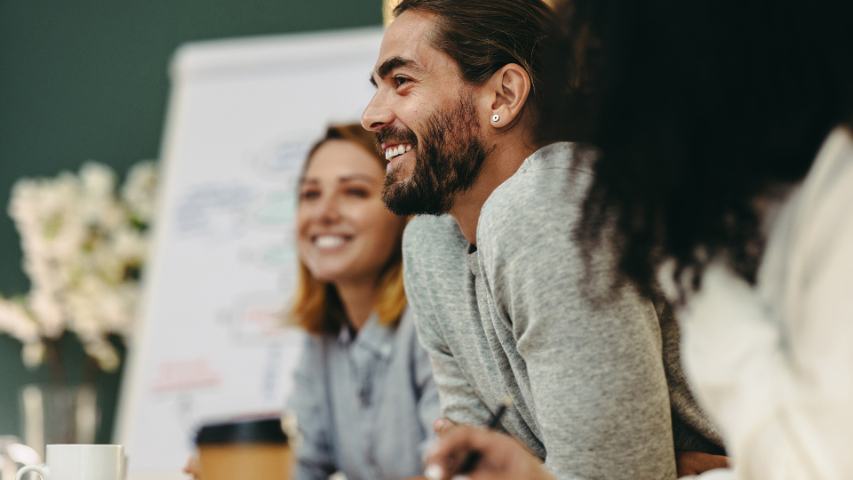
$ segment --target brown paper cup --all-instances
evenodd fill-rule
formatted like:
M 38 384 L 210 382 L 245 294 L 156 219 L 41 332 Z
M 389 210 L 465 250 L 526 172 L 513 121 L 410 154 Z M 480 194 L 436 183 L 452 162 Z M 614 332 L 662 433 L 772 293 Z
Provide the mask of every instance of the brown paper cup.
M 282 430 L 280 419 L 245 420 L 206 425 L 199 430 L 195 439 L 199 454 L 201 480 L 290 480 L 293 461 L 293 456 L 288 445 L 288 439 Z

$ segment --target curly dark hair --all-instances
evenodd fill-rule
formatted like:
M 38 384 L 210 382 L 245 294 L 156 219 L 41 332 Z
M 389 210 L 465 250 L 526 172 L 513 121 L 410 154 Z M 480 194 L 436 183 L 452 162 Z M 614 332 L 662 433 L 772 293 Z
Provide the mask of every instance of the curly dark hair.
M 791 1 L 721 0 L 572 0 L 562 5 L 561 14 L 572 40 L 571 68 L 593 111 L 590 141 L 600 150 L 577 236 L 590 256 L 606 238 L 615 241 L 620 270 L 648 295 L 653 294 L 655 273 L 665 258 L 675 259 L 677 276 L 687 271 L 692 282 L 687 291 L 698 289 L 701 272 L 710 260 L 723 257 L 736 272 L 753 284 L 764 243 L 756 200 L 772 195 L 775 187 L 802 181 L 824 139 L 833 127 L 853 121 L 853 29 L 850 25 L 852 1 L 842 0 Z

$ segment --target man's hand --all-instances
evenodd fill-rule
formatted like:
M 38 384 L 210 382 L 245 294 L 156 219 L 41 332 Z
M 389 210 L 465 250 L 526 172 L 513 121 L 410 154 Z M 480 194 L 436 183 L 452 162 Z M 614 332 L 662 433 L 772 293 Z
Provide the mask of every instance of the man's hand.
M 727 456 L 716 455 L 695 451 L 681 451 L 676 454 L 677 473 L 678 477 L 689 475 L 697 475 L 713 469 L 724 468 L 728 468 L 729 465 Z
M 538 459 L 530 453 L 518 442 L 507 435 L 477 427 L 465 426 L 454 426 L 447 429 L 443 429 L 435 446 L 429 451 L 425 461 L 427 478 L 431 480 L 443 480 L 458 479 L 455 472 L 470 452 L 475 451 L 479 452 L 481 457 L 474 471 L 466 473 L 466 478 L 473 480 L 554 480 Z
M 437 418 L 433 423 L 433 429 L 437 436 L 441 437 L 445 433 L 457 425 L 455 423 L 445 418 Z

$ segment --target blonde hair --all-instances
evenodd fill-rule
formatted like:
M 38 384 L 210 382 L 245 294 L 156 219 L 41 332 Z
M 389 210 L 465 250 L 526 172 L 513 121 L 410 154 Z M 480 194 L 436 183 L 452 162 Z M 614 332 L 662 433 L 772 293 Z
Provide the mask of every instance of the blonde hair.
M 332 284 L 318 280 L 313 276 L 304 263 L 300 259 L 299 264 L 297 287 L 288 315 L 290 322 L 296 324 L 312 334 L 337 334 L 342 326 L 347 325 L 347 317 L 336 289 Z M 379 293 L 374 308 L 380 323 L 387 326 L 395 326 L 407 305 L 403 283 L 401 246 L 402 240 L 400 235 L 395 245 L 395 251 L 382 270 L 377 285 Z M 384 170 L 385 162 L 379 155 L 374 135 L 366 131 L 358 124 L 330 125 L 325 134 L 310 150 L 302 169 L 302 176 L 306 172 L 314 153 L 325 143 L 331 140 L 342 140 L 354 143 L 375 157 L 379 166 Z

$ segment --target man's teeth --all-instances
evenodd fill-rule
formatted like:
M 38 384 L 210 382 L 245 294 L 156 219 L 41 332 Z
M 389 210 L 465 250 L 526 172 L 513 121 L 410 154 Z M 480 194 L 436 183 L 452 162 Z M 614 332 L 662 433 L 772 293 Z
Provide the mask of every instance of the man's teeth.
M 391 147 L 385 149 L 385 156 L 386 160 L 390 160 L 395 157 L 403 154 L 411 150 L 412 150 L 412 146 L 408 144 L 402 144 Z
M 315 246 L 319 248 L 334 248 L 342 245 L 345 241 L 344 237 L 340 236 L 332 235 L 322 235 L 317 237 L 314 241 Z

